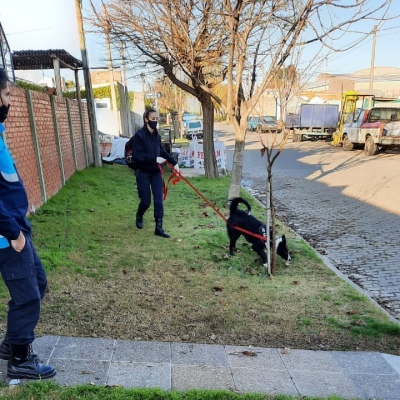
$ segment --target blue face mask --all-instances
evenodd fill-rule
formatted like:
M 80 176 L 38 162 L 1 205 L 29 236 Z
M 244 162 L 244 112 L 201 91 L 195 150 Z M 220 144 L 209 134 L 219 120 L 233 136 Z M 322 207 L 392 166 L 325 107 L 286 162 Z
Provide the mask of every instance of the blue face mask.
M 10 105 L 6 106 L 5 105 L 1 105 L 0 108 L 0 123 L 3 123 L 6 119 L 7 118 L 10 107 Z

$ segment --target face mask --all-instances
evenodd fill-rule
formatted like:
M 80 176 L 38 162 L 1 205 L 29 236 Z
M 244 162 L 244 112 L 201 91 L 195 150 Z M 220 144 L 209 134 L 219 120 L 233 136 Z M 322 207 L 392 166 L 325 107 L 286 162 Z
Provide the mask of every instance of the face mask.
M 3 123 L 6 119 L 8 115 L 8 110 L 9 112 L 10 105 L 6 106 L 5 105 L 1 105 L 0 108 L 0 123 Z
M 158 121 L 149 121 L 148 124 L 151 129 L 153 129 L 153 130 L 157 128 L 157 125 Z

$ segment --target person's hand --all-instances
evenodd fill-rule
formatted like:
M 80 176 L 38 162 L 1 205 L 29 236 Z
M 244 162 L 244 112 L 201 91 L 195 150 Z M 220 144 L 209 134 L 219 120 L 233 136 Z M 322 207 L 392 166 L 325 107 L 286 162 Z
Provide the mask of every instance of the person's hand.
M 177 163 L 174 167 L 175 171 L 180 172 L 180 169 L 178 164 Z
M 161 157 L 157 157 L 156 160 L 157 163 L 162 164 L 166 161 L 166 159 Z
M 25 245 L 26 240 L 25 237 L 21 231 L 17 239 L 16 240 L 12 240 L 10 241 L 11 245 L 15 251 L 20 252 L 22 251 Z

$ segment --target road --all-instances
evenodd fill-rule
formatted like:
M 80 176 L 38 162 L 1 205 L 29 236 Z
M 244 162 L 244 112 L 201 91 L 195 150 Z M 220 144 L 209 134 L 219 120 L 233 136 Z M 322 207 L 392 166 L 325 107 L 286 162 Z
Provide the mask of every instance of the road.
M 400 321 L 400 153 L 394 152 L 367 157 L 359 150 L 347 152 L 323 142 L 292 142 L 290 138 L 285 148 L 275 163 L 273 169 L 274 199 L 278 218 L 309 242 L 319 253 L 325 255 L 337 269 L 346 275 L 366 292 L 395 318 Z M 255 133 L 247 133 L 242 184 L 253 192 L 255 196 L 265 204 L 266 182 L 266 157 L 261 157 L 259 136 Z M 231 169 L 234 144 L 233 128 L 221 123 L 216 123 L 215 127 L 220 139 L 226 143 L 229 170 Z

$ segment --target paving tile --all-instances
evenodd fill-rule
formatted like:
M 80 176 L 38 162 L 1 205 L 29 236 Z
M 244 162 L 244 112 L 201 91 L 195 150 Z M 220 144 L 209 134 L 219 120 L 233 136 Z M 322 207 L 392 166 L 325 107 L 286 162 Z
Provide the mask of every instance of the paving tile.
M 138 341 L 118 340 L 115 345 L 113 356 L 113 361 L 119 361 L 141 362 L 164 363 L 170 363 L 171 357 L 170 343 L 166 342 L 154 342 L 146 341 L 142 342 Z
M 168 363 L 153 363 L 115 362 L 113 361 L 110 366 L 109 376 L 107 382 L 107 384 L 111 386 L 116 385 L 120 385 L 129 388 L 138 387 L 145 388 L 160 388 L 164 390 L 171 390 L 171 365 Z
M 51 359 L 51 365 L 56 369 L 57 373 L 53 379 L 61 385 L 73 386 L 85 384 L 104 385 L 106 384 L 109 367 L 109 363 L 104 361 L 92 360 L 80 360 L 78 363 L 77 360 L 57 359 Z
M 400 374 L 400 356 L 397 356 L 389 354 L 381 354 L 384 359 L 389 363 L 396 372 L 399 376 Z
M 380 353 L 372 352 L 344 352 L 334 351 L 330 353 L 332 356 L 340 366 L 343 370 L 353 374 L 369 374 L 373 375 L 378 373 L 383 375 L 386 374 L 394 374 L 395 371 L 393 369 L 386 361 Z
M 391 400 L 400 400 L 400 377 L 397 375 L 382 375 L 377 373 L 372 375 L 360 374 L 348 374 L 349 379 L 351 379 L 353 383 L 363 395 L 363 398 L 368 399 Z
M 39 355 L 44 362 L 47 363 L 53 353 L 54 349 L 58 342 L 59 342 L 60 338 L 59 336 L 45 336 L 41 337 L 37 337 L 33 343 L 33 348 L 35 352 Z
M 227 367 L 218 367 L 185 365 L 172 365 L 172 389 L 183 391 L 191 389 L 203 389 L 226 390 L 231 390 L 234 386 L 230 369 Z
M 282 394 L 295 396 L 299 394 L 290 376 L 287 371 L 271 369 L 236 368 L 231 368 L 233 379 L 236 389 L 241 392 L 252 393 Z
M 94 360 L 111 361 L 115 340 L 111 339 L 91 338 L 83 338 L 61 337 L 54 350 L 51 359 L 62 359 L 85 360 Z
M 7 376 L 7 361 L 0 359 L 0 380 L 1 382 L 5 382 L 9 380 L 9 378 Z
M 301 396 L 318 396 L 322 397 L 335 395 L 350 399 L 362 398 L 362 393 L 343 372 L 336 372 L 328 373 L 325 371 L 295 370 L 290 372 L 295 386 L 299 392 Z
M 284 354 L 280 353 L 280 356 L 284 364 L 290 373 L 295 370 L 306 371 L 316 371 L 337 372 L 341 372 L 341 368 L 335 360 L 331 353 L 322 351 L 300 350 L 292 349 L 288 354 Z
M 271 369 L 280 370 L 287 370 L 279 354 L 279 350 L 266 348 L 237 346 L 225 346 L 225 350 L 227 355 L 229 365 L 232 367 L 253 368 Z M 256 354 L 255 356 L 244 355 L 243 352 L 248 352 Z
M 223 345 L 194 344 L 184 343 L 171 343 L 171 360 L 172 364 L 177 365 L 177 364 L 194 365 L 221 366 L 227 366 L 228 362 Z

